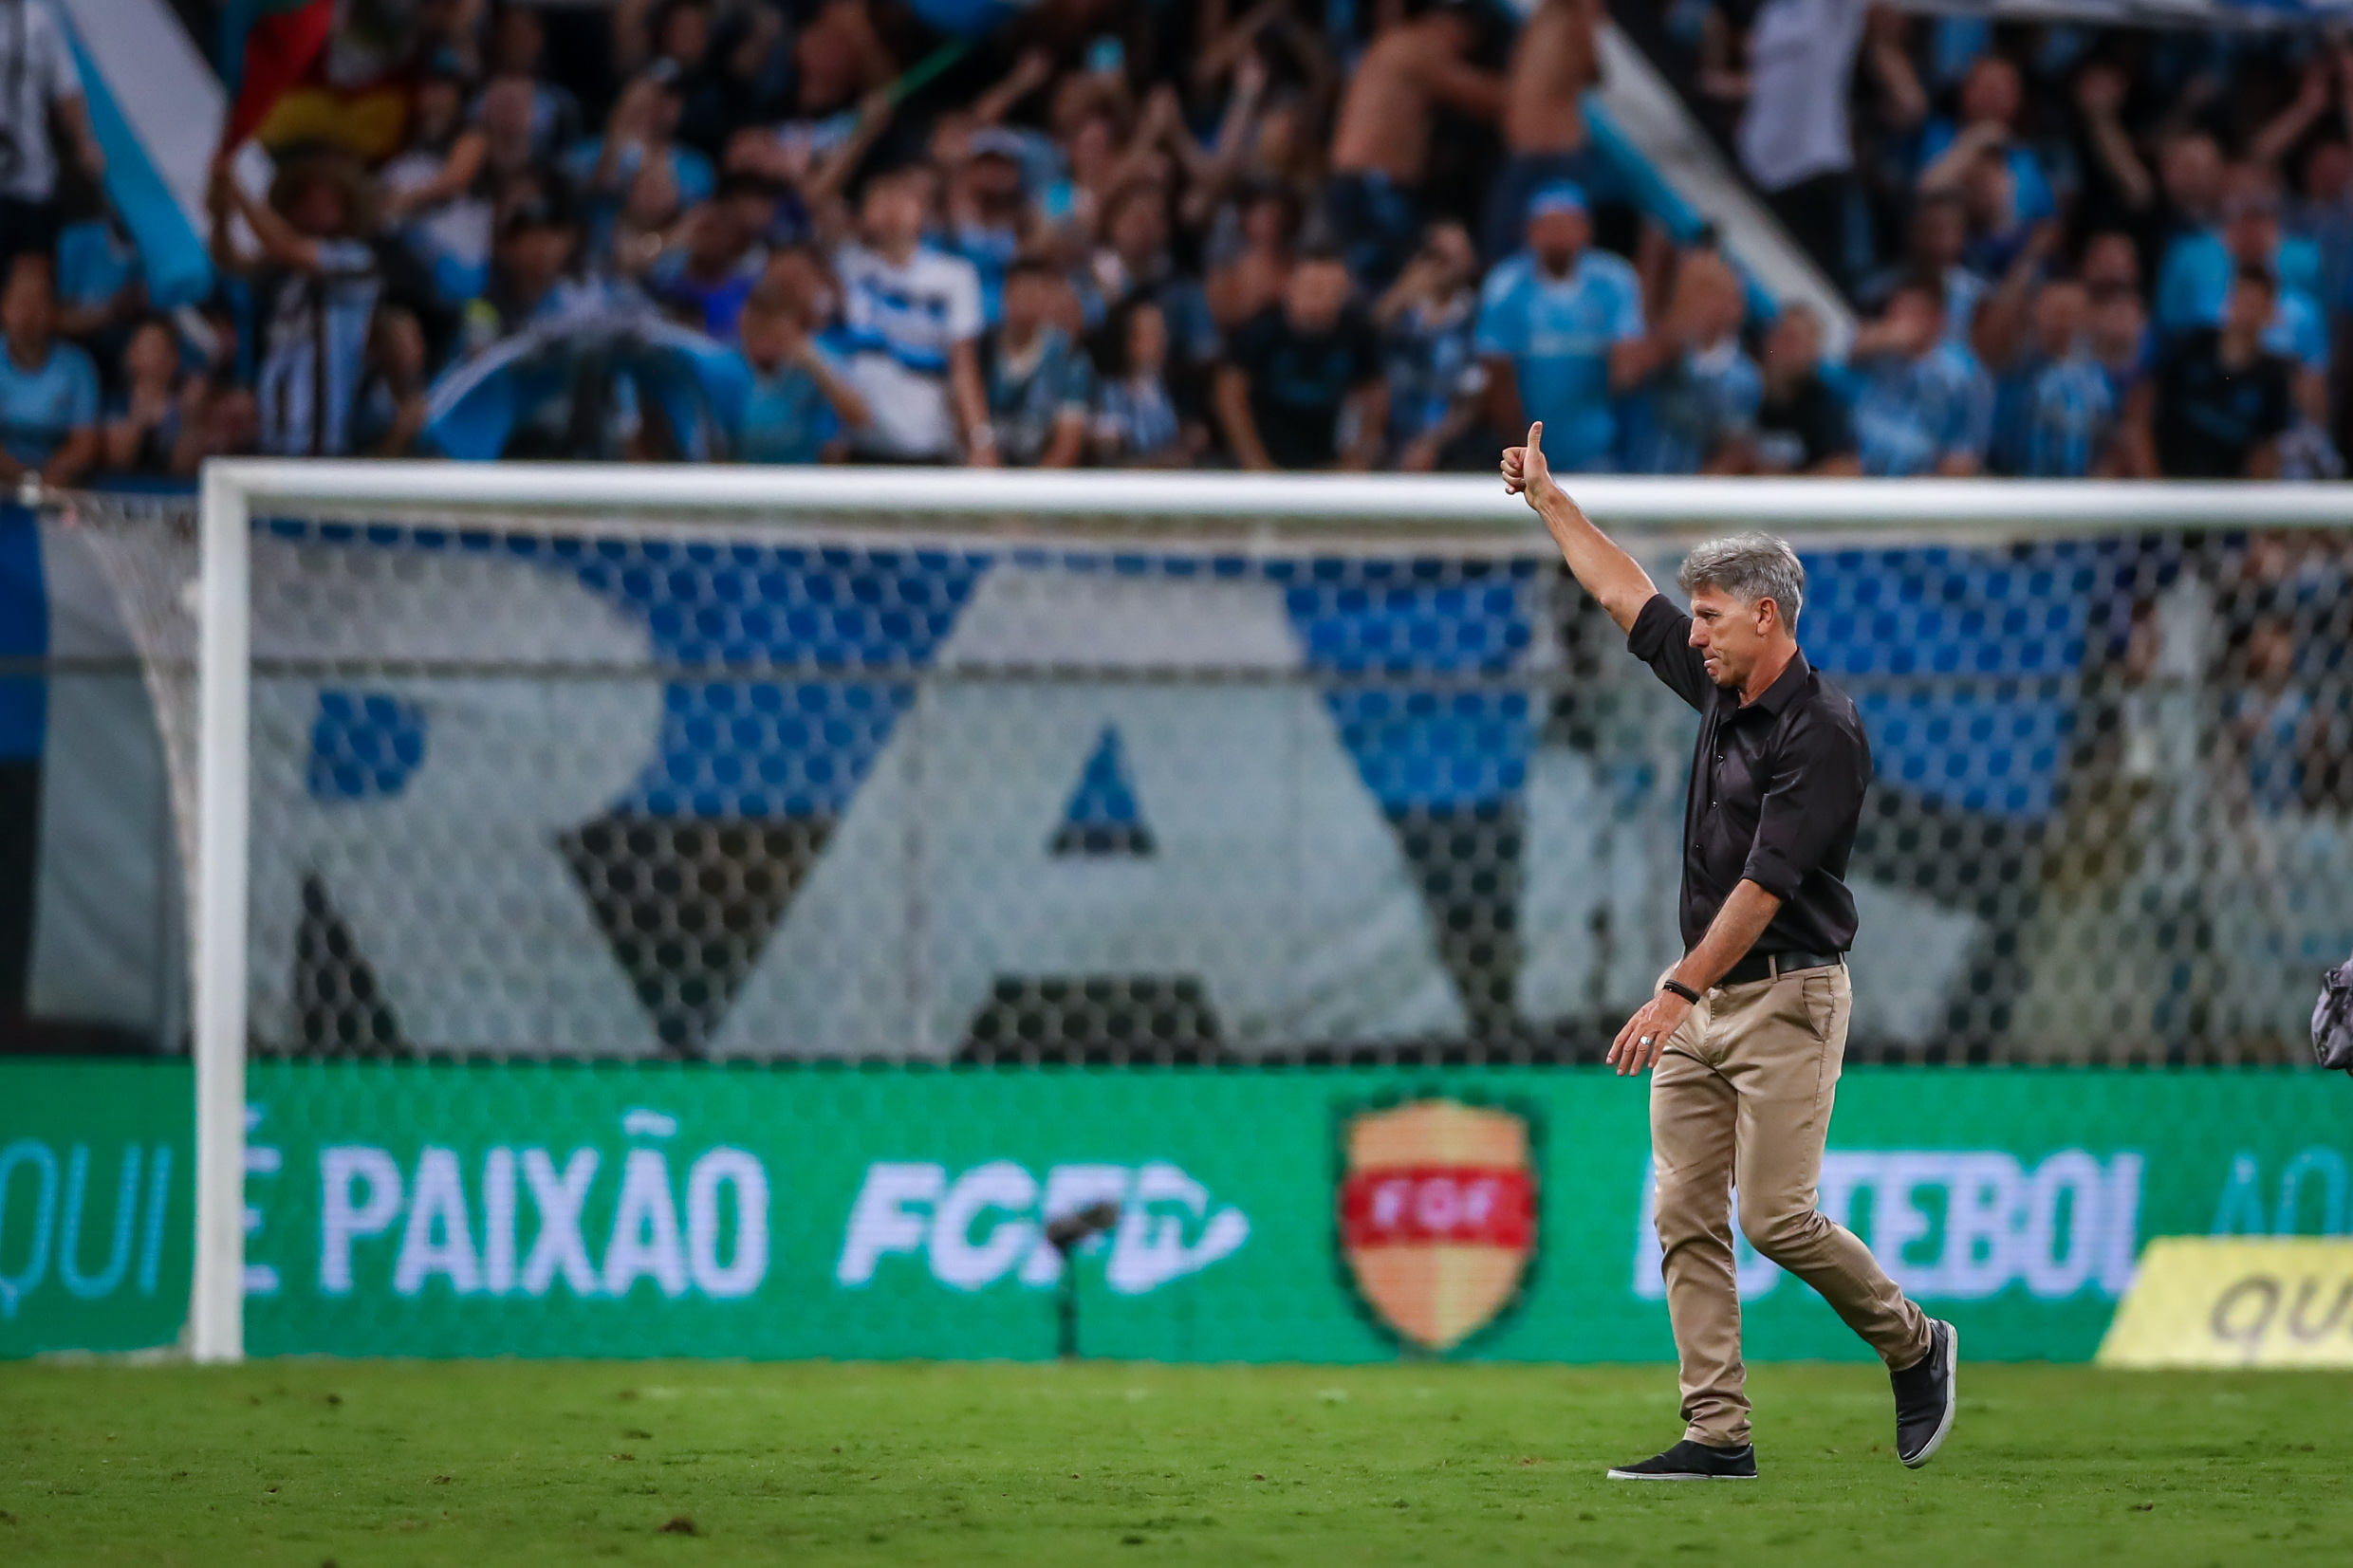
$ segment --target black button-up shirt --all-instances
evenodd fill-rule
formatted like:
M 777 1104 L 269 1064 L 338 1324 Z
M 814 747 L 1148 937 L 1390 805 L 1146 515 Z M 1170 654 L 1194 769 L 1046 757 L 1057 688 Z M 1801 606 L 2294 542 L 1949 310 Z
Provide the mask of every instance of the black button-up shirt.
M 1784 901 L 1751 952 L 1845 952 L 1853 943 L 1858 922 L 1852 895 L 1843 882 L 1872 767 L 1866 737 L 1853 701 L 1797 655 L 1755 702 L 1743 706 L 1737 692 L 1719 688 L 1708 677 L 1701 653 L 1688 644 L 1692 619 L 1661 594 L 1646 602 L 1628 635 L 1628 648 L 1702 716 L 1687 800 L 1679 925 L 1687 950 L 1696 946 L 1738 881 L 1751 879 Z

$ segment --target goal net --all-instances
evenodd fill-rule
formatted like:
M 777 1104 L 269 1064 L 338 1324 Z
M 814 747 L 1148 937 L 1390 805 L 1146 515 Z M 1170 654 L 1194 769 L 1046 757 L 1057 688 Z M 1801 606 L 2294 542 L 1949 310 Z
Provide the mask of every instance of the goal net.
M 1635 662 L 1521 507 L 1486 481 L 239 464 L 210 470 L 203 504 L 73 498 L 134 629 L 164 736 L 191 902 L 200 1108 L 198 1354 L 235 1332 L 246 1057 L 1118 1066 L 1589 1062 L 1672 960 L 1690 715 Z M 2319 970 L 2353 947 L 2347 550 L 2339 498 L 2307 489 L 1593 481 L 1587 505 L 1666 583 L 1691 540 L 1752 525 L 1791 535 L 1809 569 L 1801 641 L 1862 707 L 1878 771 L 1849 877 L 1862 913 L 1850 1061 L 2182 1062 L 2291 1061 Z

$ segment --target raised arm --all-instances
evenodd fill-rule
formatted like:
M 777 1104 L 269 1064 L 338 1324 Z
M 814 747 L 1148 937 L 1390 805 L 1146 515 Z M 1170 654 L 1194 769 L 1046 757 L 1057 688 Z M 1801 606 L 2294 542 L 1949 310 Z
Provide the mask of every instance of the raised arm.
M 1547 527 L 1576 580 L 1605 610 L 1621 630 L 1630 631 L 1641 609 L 1658 591 L 1641 565 L 1593 525 L 1553 478 L 1541 449 L 1542 421 L 1529 425 L 1526 446 L 1509 448 L 1503 453 L 1501 469 L 1508 492 L 1523 496 Z

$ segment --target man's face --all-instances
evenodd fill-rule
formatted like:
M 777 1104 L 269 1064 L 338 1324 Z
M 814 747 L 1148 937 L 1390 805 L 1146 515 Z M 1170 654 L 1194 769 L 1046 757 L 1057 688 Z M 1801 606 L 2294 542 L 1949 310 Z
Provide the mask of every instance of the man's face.
M 1914 355 L 1923 354 L 1935 344 L 1941 327 L 1937 304 L 1930 295 L 1918 289 L 1906 288 L 1899 291 L 1891 299 L 1886 308 L 1886 322 L 1905 352 Z
M 2239 279 L 2233 282 L 2224 319 L 2225 328 L 2246 337 L 2258 337 L 2269 324 L 2274 303 L 2271 290 L 2258 284 Z
M 1165 243 L 1165 225 L 1156 199 L 1133 195 L 1121 204 L 1114 217 L 1109 237 L 1114 249 L 1131 267 L 1147 263 L 1159 252 Z
M 2167 195 L 2178 206 L 2195 213 L 2208 209 L 2219 194 L 2222 173 L 2221 156 L 2214 140 L 2200 133 L 2179 137 L 2165 147 L 2161 166 L 2161 179 Z
M 1528 227 L 1529 247 L 1547 269 L 1556 273 L 1566 269 L 1590 241 L 1590 221 L 1585 215 L 1568 208 L 1556 208 L 1531 215 Z
M 1814 369 L 1821 357 L 1820 328 L 1810 311 L 1792 309 L 1784 312 L 1771 328 L 1765 344 L 1766 367 L 1776 375 L 1795 378 Z
M 869 189 L 863 207 L 864 221 L 870 242 L 887 249 L 910 247 L 920 242 L 925 213 L 924 189 L 914 177 L 902 175 L 880 181 Z
M 571 231 L 554 224 L 536 224 L 512 231 L 500 246 L 499 262 L 512 287 L 525 298 L 534 298 L 555 284 L 569 259 Z
M 1049 321 L 1053 310 L 1053 282 L 1049 277 L 1037 273 L 1025 272 L 1008 279 L 1003 295 L 1003 322 L 1010 334 L 1024 338 L 1035 332 Z
M 53 331 L 53 292 L 46 268 L 36 265 L 19 265 L 10 272 L 5 289 L 0 291 L 0 325 L 11 341 L 45 342 Z
M 339 237 L 345 225 L 346 211 L 343 192 L 331 179 L 315 177 L 303 182 L 295 191 L 286 217 L 300 233 L 312 238 Z
M 2119 232 L 2106 232 L 2095 237 L 2086 249 L 2081 269 L 2083 281 L 2091 288 L 2118 287 L 2137 290 L 2140 280 L 2138 254 L 2128 236 Z
M 1348 301 L 1351 286 L 1345 267 L 1336 261 L 1322 259 L 1306 262 L 1295 267 L 1285 290 L 1286 314 L 1292 325 L 1306 332 L 1320 332 L 1329 328 L 1338 321 Z
M 1913 250 L 1920 266 L 1941 272 L 1959 262 L 1968 239 L 1967 215 L 1958 202 L 1940 200 L 1922 204 L 1914 221 Z
M 2267 267 L 2272 262 L 2280 245 L 2280 225 L 2275 210 L 2267 202 L 2251 200 L 2235 211 L 2226 225 L 2225 241 L 2233 260 L 2242 265 Z
M 1737 691 L 1745 685 L 1768 647 L 1769 633 L 1782 625 L 1776 609 L 1769 599 L 1748 605 L 1718 588 L 1703 585 L 1693 590 L 1690 646 L 1701 652 L 1709 678 L 1721 689 Z
M 2063 281 L 2047 285 L 2036 299 L 2034 310 L 2035 332 L 2044 354 L 2056 359 L 2067 356 L 2085 328 L 2088 307 L 2087 296 L 2081 285 Z
M 764 302 L 760 306 L 747 308 L 738 320 L 739 341 L 746 358 L 762 369 L 769 369 L 782 362 L 793 350 L 800 336 L 791 311 Z
M 1021 165 L 1010 157 L 1001 153 L 987 153 L 973 159 L 967 175 L 970 188 L 978 198 L 987 203 L 1002 203 L 1018 201 L 1024 191 L 1024 176 Z
M 1969 73 L 1962 87 L 1962 115 L 1965 121 L 1973 123 L 1990 121 L 2007 125 L 2013 121 L 2020 106 L 2021 91 L 2016 68 L 2004 59 L 1989 56 L 1979 58 Z

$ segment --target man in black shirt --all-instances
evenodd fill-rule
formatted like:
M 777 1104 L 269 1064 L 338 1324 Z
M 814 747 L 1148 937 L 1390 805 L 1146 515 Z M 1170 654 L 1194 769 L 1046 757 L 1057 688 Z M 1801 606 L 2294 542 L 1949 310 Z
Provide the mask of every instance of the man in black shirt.
M 2251 269 L 2237 273 L 2219 326 L 2187 332 L 2166 352 L 2158 368 L 2155 390 L 2154 447 L 2160 469 L 2169 478 L 2275 478 L 2279 461 L 2277 439 L 2294 421 L 2293 365 L 2265 349 L 2261 341 L 2276 305 L 2277 285 L 2267 272 Z
M 1756 1476 L 1741 1354 L 1731 1208 L 1737 1190 L 1740 1227 L 1759 1252 L 1812 1285 L 1889 1366 L 1896 1388 L 1898 1456 L 1915 1468 L 1932 1458 L 1953 1423 L 1956 1335 L 1907 1299 L 1859 1239 L 1816 1210 L 1816 1190 L 1852 1004 L 1844 955 L 1856 933 L 1856 906 L 1843 880 L 1872 766 L 1855 704 L 1810 667 L 1795 641 L 1806 574 L 1787 544 L 1757 533 L 1694 549 L 1677 576 L 1693 613 L 1677 611 L 1633 558 L 1600 532 L 1554 481 L 1541 451 L 1541 422 L 1501 462 L 1506 485 L 1537 510 L 1578 581 L 1628 635 L 1629 649 L 1701 715 L 1687 800 L 1679 925 L 1687 952 L 1617 1038 L 1607 1057 L 1622 1076 L 1655 1064 L 1650 1108 L 1664 1280 L 1680 1367 L 1685 1439 L 1654 1458 L 1609 1471 L 1612 1479 L 1743 1479 Z
M 1280 304 L 1269 307 L 1239 329 L 1215 382 L 1216 412 L 1237 461 L 1250 470 L 1370 469 L 1378 458 L 1388 415 L 1379 338 L 1364 314 L 1351 304 L 1352 284 L 1345 267 L 1336 255 L 1310 253 L 1294 267 Z M 1344 454 L 1339 448 L 1342 415 L 1354 399 L 1354 437 Z
M 1804 304 L 1787 304 L 1767 337 L 1762 362 L 1762 397 L 1747 439 L 1734 443 L 1715 470 L 1728 472 L 1859 474 L 1858 444 L 1846 404 L 1821 376 L 1821 328 L 1817 317 Z

